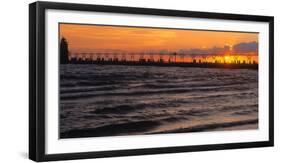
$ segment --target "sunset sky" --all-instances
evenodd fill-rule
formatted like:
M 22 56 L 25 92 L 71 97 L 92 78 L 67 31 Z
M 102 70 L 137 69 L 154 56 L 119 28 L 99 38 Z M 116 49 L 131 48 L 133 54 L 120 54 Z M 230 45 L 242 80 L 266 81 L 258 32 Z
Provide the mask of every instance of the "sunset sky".
M 232 32 L 213 31 L 193 30 L 168 29 L 158 28 L 125 27 L 119 26 L 86 25 L 80 24 L 60 24 L 60 38 L 65 37 L 68 42 L 70 52 L 75 53 L 95 51 L 101 51 L 105 50 L 109 51 L 113 50 L 117 50 L 133 52 L 144 51 L 158 51 L 162 50 L 175 51 L 183 49 L 188 50 L 192 53 L 202 53 L 202 49 L 205 52 L 217 50 L 217 48 L 223 48 L 226 46 L 231 47 L 235 47 L 236 52 L 246 56 L 248 52 L 257 55 L 258 43 L 258 33 Z

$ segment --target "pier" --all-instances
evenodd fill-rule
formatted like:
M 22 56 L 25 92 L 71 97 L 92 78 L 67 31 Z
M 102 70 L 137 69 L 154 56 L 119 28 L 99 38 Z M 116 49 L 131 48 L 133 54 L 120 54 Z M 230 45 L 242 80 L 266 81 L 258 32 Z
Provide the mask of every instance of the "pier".
M 215 59 L 219 57 L 211 57 L 213 58 L 212 62 L 208 61 L 206 57 L 198 58 L 193 58 L 188 62 L 183 62 L 183 56 L 180 56 L 177 61 L 176 55 L 179 55 L 175 53 L 166 56 L 167 60 L 164 60 L 165 55 L 159 54 L 158 56 L 155 54 L 148 54 L 142 53 L 138 54 L 112 53 L 76 53 L 70 57 L 68 63 L 73 64 L 89 64 L 112 65 L 117 65 L 140 66 L 161 66 L 170 67 L 168 66 L 177 67 L 187 67 L 210 68 L 217 68 L 240 69 L 251 69 L 258 70 L 258 64 L 254 61 L 250 60 L 250 57 L 246 60 L 239 60 L 235 58 L 235 60 L 230 61 Z M 125 56 L 130 56 L 129 58 Z

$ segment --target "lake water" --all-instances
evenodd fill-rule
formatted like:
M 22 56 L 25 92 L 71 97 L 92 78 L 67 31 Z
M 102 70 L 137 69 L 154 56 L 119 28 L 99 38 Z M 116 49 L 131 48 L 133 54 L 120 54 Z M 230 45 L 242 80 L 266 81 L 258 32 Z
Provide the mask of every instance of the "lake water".
M 228 69 L 176 67 L 134 66 L 110 65 L 97 65 L 67 64 L 60 66 L 60 138 L 84 137 L 128 135 L 145 134 L 168 133 L 194 132 L 213 131 L 256 129 L 258 128 L 258 70 L 236 69 Z

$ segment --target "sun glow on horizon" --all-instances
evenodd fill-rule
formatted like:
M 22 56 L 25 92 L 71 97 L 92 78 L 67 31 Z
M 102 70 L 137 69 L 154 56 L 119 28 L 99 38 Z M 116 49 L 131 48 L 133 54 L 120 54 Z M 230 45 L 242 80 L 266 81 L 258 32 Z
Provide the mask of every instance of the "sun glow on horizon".
M 226 63 L 230 63 L 231 57 L 228 55 L 227 54 L 224 58 Z

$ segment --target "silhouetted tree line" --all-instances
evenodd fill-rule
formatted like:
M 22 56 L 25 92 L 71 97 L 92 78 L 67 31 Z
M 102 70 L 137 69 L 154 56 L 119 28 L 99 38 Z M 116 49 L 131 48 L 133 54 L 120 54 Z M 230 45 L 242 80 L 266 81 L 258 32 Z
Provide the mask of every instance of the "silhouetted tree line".
M 68 44 L 67 40 L 63 37 L 60 42 L 60 64 L 65 64 L 69 63 L 69 61 L 68 54 L 69 56 Z

